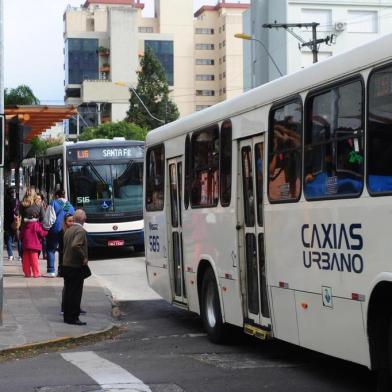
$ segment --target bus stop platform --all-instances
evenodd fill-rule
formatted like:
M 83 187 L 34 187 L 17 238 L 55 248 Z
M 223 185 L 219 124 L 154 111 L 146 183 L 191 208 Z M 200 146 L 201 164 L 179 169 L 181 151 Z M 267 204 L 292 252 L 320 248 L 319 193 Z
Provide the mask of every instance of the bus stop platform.
M 110 293 L 100 285 L 94 274 L 85 281 L 81 307 L 88 313 L 80 316 L 81 320 L 87 322 L 86 326 L 81 326 L 65 324 L 61 312 L 61 300 L 63 284 L 63 278 L 24 278 L 20 261 L 9 261 L 4 257 L 4 270 L 3 323 L 0 327 L 0 354 L 15 349 L 31 348 L 31 346 L 55 343 L 58 344 L 71 338 L 76 342 L 80 338 L 109 331 L 115 327 L 115 321 L 112 317 L 112 305 Z M 46 260 L 40 260 L 40 269 L 43 275 L 46 271 Z

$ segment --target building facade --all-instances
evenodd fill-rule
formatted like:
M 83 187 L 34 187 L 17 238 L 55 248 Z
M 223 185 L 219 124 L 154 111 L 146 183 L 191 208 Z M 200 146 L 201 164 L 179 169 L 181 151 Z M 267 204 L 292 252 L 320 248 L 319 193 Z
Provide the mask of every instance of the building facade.
M 116 121 L 124 119 L 129 106 L 129 90 L 126 86 L 136 87 L 139 61 L 146 47 L 150 47 L 158 58 L 165 69 L 171 97 L 178 107 L 181 116 L 200 110 L 235 95 L 239 94 L 243 91 L 242 78 L 243 73 L 242 42 L 234 39 L 234 33 L 242 30 L 242 12 L 248 8 L 250 4 L 227 3 L 223 1 L 212 7 L 205 6 L 193 14 L 193 0 L 155 0 L 155 17 L 142 17 L 144 5 L 138 0 L 87 0 L 82 7 L 68 7 L 64 13 L 65 103 L 79 106 L 80 119 L 78 124 L 76 120 L 70 123 L 69 134 L 75 133 L 77 128 L 107 121 Z
M 284 75 L 292 73 L 313 63 L 312 51 L 308 48 L 298 48 L 299 40 L 283 29 L 268 29 L 261 27 L 266 23 L 319 23 L 317 30 L 317 37 L 322 39 L 332 35 L 334 40 L 331 45 L 320 44 L 318 56 L 319 61 L 348 50 L 376 38 L 381 35 L 392 32 L 392 0 L 349 0 L 345 1 L 333 0 L 252 0 L 251 7 L 244 15 L 244 32 L 253 36 L 264 44 Z M 258 86 L 279 77 L 279 73 L 260 43 L 256 41 L 246 41 L 244 45 L 244 90 Z M 310 41 L 312 37 L 311 29 L 304 29 L 296 28 L 292 30 L 305 41 Z

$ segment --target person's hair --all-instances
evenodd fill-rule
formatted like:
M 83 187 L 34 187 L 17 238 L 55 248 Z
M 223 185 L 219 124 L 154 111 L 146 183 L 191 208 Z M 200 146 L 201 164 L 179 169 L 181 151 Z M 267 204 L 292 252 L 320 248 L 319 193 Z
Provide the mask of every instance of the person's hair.
M 86 220 L 86 214 L 84 210 L 82 209 L 77 209 L 75 212 L 74 216 L 74 220 L 75 222 L 80 224 L 84 224 Z
M 58 189 L 55 193 L 55 197 L 58 198 L 65 198 L 65 191 L 62 189 Z
M 36 193 L 35 189 L 31 188 L 32 189 L 28 189 L 25 194 L 22 201 L 22 206 L 26 208 L 29 207 L 35 203 Z

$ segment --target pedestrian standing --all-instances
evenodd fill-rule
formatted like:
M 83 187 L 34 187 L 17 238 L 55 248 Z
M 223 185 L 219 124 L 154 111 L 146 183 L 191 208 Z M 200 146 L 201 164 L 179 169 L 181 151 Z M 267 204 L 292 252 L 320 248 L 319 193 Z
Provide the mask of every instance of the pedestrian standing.
M 13 251 L 13 244 L 16 239 L 18 247 L 19 259 L 21 260 L 22 253 L 21 248 L 21 242 L 19 238 L 19 230 L 20 222 L 19 207 L 20 203 L 16 196 L 16 190 L 13 186 L 7 189 L 4 205 L 4 228 L 5 240 L 9 262 L 14 260 Z
M 38 221 L 38 217 L 33 215 L 33 216 L 26 217 L 20 233 L 20 238 L 22 242 L 23 251 L 22 260 L 22 264 L 24 275 L 27 278 L 33 275 L 35 279 L 41 276 L 39 267 L 38 256 L 39 253 L 42 249 L 42 245 L 41 240 L 47 235 L 47 231 L 43 229 L 42 224 Z
M 34 216 L 40 222 L 42 222 L 44 217 L 44 210 L 42 205 L 36 203 L 36 199 L 37 195 L 34 188 L 27 190 L 22 200 L 20 207 L 20 214 L 22 218 L 22 226 L 25 219 L 29 219 Z
M 64 217 L 67 213 L 72 214 L 75 212 L 74 208 L 69 201 L 66 200 L 64 190 L 57 190 L 55 194 L 55 199 L 50 202 L 48 208 L 52 208 L 56 216 L 56 220 L 50 229 L 46 241 L 47 263 L 47 272 L 46 277 L 56 277 L 55 270 L 55 253 L 58 248 L 59 242 L 59 238 L 61 230 L 63 225 Z
M 80 308 L 83 289 L 83 285 L 85 276 L 84 271 L 88 266 L 88 249 L 86 232 L 83 226 L 86 220 L 86 214 L 82 209 L 76 209 L 74 216 L 74 222 L 72 226 L 65 231 L 63 242 L 63 261 L 62 272 L 64 279 L 64 322 L 68 324 L 79 325 L 86 325 L 79 319 L 80 313 Z

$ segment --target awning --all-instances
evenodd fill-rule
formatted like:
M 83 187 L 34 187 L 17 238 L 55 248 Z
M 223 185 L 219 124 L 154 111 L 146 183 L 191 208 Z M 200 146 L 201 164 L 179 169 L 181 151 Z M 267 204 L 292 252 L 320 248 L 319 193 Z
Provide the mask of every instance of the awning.
M 22 125 L 30 129 L 30 131 L 26 137 L 24 142 L 29 142 L 33 137 L 37 136 L 63 120 L 68 119 L 77 114 L 77 109 L 73 106 L 57 106 L 37 105 L 33 106 L 18 105 L 16 106 L 6 106 L 5 111 L 6 119 L 10 119 L 17 116 Z

